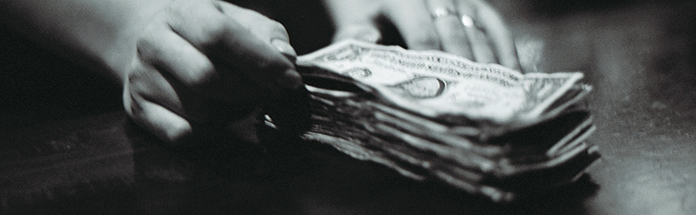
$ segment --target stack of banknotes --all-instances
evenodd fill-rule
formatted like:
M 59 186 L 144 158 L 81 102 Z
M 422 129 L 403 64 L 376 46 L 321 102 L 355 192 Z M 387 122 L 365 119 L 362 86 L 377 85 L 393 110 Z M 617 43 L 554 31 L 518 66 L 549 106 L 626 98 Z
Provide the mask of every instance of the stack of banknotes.
M 301 138 L 331 145 L 340 151 L 357 159 L 378 162 L 412 179 L 438 181 L 476 195 L 484 196 L 496 202 L 507 202 L 524 195 L 547 191 L 575 181 L 600 157 L 597 147 L 586 142 L 586 138 L 595 130 L 590 112 L 583 108 L 582 99 L 591 91 L 591 86 L 580 82 L 584 75 L 578 72 L 564 73 L 521 73 L 495 64 L 481 64 L 456 56 L 436 51 L 413 51 L 394 46 L 385 46 L 355 41 L 344 41 L 298 58 L 297 63 L 311 97 L 311 127 Z

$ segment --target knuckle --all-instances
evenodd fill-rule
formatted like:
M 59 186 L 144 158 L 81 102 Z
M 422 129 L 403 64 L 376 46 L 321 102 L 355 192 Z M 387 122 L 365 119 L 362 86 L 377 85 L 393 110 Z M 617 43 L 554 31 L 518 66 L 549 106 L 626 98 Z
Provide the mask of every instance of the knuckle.
M 211 3 L 210 7 L 202 6 L 198 4 L 189 5 L 188 1 L 179 1 L 183 3 L 169 7 L 165 17 L 168 28 L 188 39 L 192 39 L 192 43 L 206 47 L 216 46 L 219 41 L 229 30 L 229 20 L 214 3 Z M 213 10 L 209 10 L 212 6 Z
M 175 17 L 184 17 L 191 12 L 191 8 L 198 8 L 195 6 L 200 6 L 200 2 L 183 0 L 173 0 L 165 10 L 166 14 L 168 14 Z
M 146 71 L 142 68 L 138 68 L 129 72 L 127 75 L 127 80 L 129 88 L 133 89 L 138 87 L 143 83 L 148 82 L 148 76 Z
M 206 86 L 216 78 L 216 70 L 214 66 L 210 64 L 201 64 L 193 67 L 184 72 L 184 74 L 180 74 L 181 80 L 184 84 L 190 87 L 195 88 L 200 88 Z
M 288 38 L 288 34 L 286 28 L 280 23 L 276 21 L 270 20 L 269 21 L 266 25 L 266 28 L 276 37 L 280 37 L 286 39 Z
M 147 60 L 148 59 L 152 56 L 157 56 L 158 54 L 158 50 L 151 37 L 150 37 L 146 35 L 143 36 L 137 40 L 136 45 L 136 49 L 138 57 L 143 60 Z
M 200 31 L 197 36 L 198 41 L 195 41 L 194 44 L 198 44 L 202 47 L 207 49 L 211 48 L 215 48 L 220 45 L 221 41 L 224 41 L 224 39 L 232 29 L 230 29 L 229 20 L 214 18 L 209 19 L 211 20 L 206 21 L 203 25 L 199 26 Z
M 236 23 L 222 15 L 212 15 L 207 18 L 205 25 L 203 25 L 203 29 L 206 34 L 217 39 L 218 37 L 225 36 L 231 31 L 236 30 L 231 26 L 236 26 Z

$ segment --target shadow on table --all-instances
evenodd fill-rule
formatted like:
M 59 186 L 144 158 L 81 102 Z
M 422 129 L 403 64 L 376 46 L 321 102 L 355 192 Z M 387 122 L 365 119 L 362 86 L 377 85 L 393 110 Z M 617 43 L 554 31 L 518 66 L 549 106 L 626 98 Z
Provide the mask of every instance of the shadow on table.
M 1 55 L 12 56 L 2 61 L 2 100 L 19 104 L 3 103 L 0 124 L 0 214 L 102 213 L 111 214 L 348 214 L 588 214 L 587 201 L 603 189 L 619 186 L 606 182 L 600 187 L 588 176 L 583 176 L 578 182 L 549 193 L 529 197 L 510 205 L 499 205 L 437 183 L 411 181 L 380 165 L 355 160 L 319 143 L 305 142 L 267 134 L 262 145 L 255 145 L 234 140 L 211 138 L 198 147 L 175 149 L 164 146 L 160 141 L 132 124 L 121 110 L 118 87 L 109 86 L 97 76 L 76 72 L 84 70 L 27 43 L 12 44 L 15 36 L 2 34 L 3 47 L 15 47 L 0 50 Z M 651 16 L 619 15 L 623 20 L 604 20 L 615 16 L 602 13 L 589 15 L 589 25 L 582 20 L 568 21 L 547 21 L 555 26 L 551 39 L 564 38 L 554 43 L 557 51 L 586 53 L 590 57 L 571 58 L 565 68 L 562 60 L 550 62 L 555 68 L 590 69 L 589 78 L 598 87 L 594 95 L 598 118 L 606 133 L 618 130 L 615 122 L 626 117 L 608 114 L 613 110 L 622 111 L 625 106 L 641 106 L 640 113 L 659 114 L 670 107 L 675 109 L 681 119 L 694 119 L 693 105 L 694 60 L 694 15 L 689 15 L 693 3 L 653 20 Z M 328 24 L 302 26 L 302 20 L 312 16 L 285 22 L 301 26 L 290 32 L 295 37 L 302 37 L 301 29 L 326 34 Z M 304 53 L 324 44 L 312 42 L 311 37 L 303 37 L 296 43 L 304 45 Z M 640 15 L 656 15 L 650 10 L 628 10 Z M 635 109 L 625 108 L 625 114 L 635 116 Z M 608 175 L 615 180 L 622 175 Z M 572 65 L 573 61 L 589 61 Z M 674 121 L 688 126 L 692 123 Z M 651 98 L 636 98 L 645 94 Z M 617 149 L 607 148 L 608 153 Z
M 6 138 L 14 144 L 3 144 L 3 158 L 0 169 L 4 173 L 0 178 L 2 206 L 0 211 L 4 214 L 25 214 L 48 213 L 83 214 L 99 213 L 112 214 L 306 214 L 501 214 L 526 212 L 537 214 L 583 214 L 583 200 L 598 188 L 586 177 L 576 183 L 552 193 L 531 197 L 510 205 L 499 205 L 440 184 L 412 181 L 383 166 L 350 158 L 325 145 L 267 134 L 261 147 L 211 139 L 200 148 L 174 149 L 164 146 L 162 142 L 135 126 L 123 113 L 116 112 L 86 118 L 46 123 L 32 127 L 28 133 Z

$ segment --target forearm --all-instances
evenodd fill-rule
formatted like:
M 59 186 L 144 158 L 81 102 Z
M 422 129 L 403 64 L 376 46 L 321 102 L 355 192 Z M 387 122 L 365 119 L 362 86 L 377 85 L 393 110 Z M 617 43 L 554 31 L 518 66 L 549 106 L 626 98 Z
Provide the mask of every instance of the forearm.
M 8 0 L 0 3 L 0 21 L 37 42 L 96 71 L 105 73 L 121 83 L 124 76 L 123 72 L 129 66 L 135 52 L 135 32 L 140 31 L 147 23 L 148 18 L 152 16 L 167 5 L 171 0 Z

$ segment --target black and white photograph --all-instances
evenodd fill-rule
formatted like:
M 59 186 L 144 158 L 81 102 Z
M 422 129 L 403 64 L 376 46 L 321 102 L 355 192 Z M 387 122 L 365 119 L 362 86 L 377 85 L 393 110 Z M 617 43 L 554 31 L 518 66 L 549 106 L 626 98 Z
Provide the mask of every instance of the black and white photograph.
M 0 215 L 77 214 L 388 215 L 696 215 L 696 2 L 688 0 L 152 0 L 4 0 L 0 2 Z

